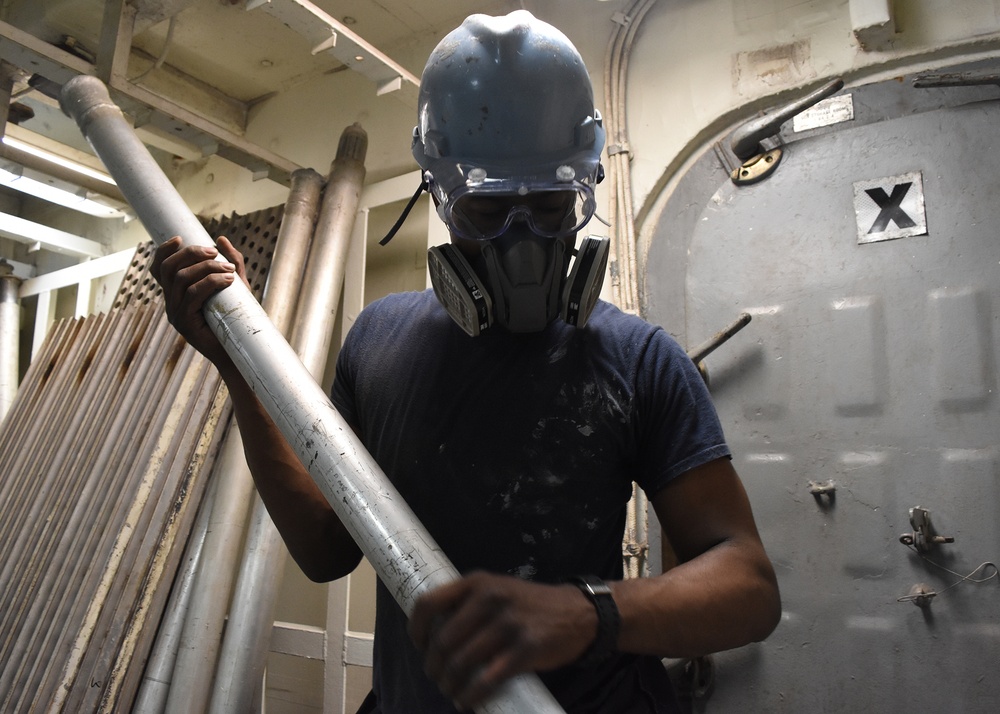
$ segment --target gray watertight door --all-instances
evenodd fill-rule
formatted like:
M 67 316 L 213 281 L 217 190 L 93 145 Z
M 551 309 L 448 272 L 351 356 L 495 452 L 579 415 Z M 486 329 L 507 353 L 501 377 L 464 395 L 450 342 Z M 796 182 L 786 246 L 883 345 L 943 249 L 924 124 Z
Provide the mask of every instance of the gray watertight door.
M 697 709 L 712 712 L 994 712 L 1000 702 L 1000 582 L 991 563 L 1000 563 L 1000 404 L 997 394 L 1000 345 L 1000 91 L 995 82 L 1000 63 L 951 68 L 960 78 L 933 77 L 914 87 L 915 75 L 840 92 L 825 112 L 838 123 L 796 132 L 791 121 L 782 128 L 783 155 L 772 175 L 749 185 L 735 185 L 717 148 L 709 149 L 682 179 L 660 213 L 645 261 L 646 315 L 692 348 L 746 312 L 751 323 L 706 359 L 709 382 L 782 588 L 784 616 L 777 630 L 765 643 L 714 656 L 715 685 Z

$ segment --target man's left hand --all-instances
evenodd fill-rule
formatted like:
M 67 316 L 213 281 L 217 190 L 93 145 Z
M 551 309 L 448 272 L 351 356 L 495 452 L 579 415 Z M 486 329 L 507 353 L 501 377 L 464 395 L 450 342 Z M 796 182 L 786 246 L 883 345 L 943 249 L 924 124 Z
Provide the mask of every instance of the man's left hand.
M 478 572 L 435 589 L 418 599 L 410 619 L 410 633 L 417 647 L 425 654 L 425 672 L 459 708 L 472 708 L 487 699 L 505 680 L 520 673 L 550 670 L 577 661 L 596 636 L 597 618 L 594 607 L 575 585 L 542 585 L 512 577 Z

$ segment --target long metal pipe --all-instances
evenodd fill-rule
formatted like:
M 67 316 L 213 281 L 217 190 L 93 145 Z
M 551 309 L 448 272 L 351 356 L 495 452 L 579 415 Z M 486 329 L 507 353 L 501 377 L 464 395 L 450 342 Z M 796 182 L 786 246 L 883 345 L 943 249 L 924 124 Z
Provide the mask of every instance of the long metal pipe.
M 252 479 L 243 454 L 240 432 L 234 423 L 222 444 L 212 484 L 223 495 L 213 499 L 215 507 L 200 514 L 192 537 L 205 544 L 205 552 L 196 571 L 184 576 L 191 579 L 184 588 L 188 595 L 163 624 L 157 638 L 157 655 L 151 662 L 144 686 L 140 711 L 150 714 L 164 711 L 170 698 L 183 711 L 204 711 L 226 618 L 231 586 L 253 489 Z M 290 327 L 294 313 L 297 289 L 300 284 L 323 182 L 322 176 L 310 169 L 300 169 L 293 173 L 263 300 L 263 306 L 274 324 L 284 331 Z M 180 694 L 180 688 L 172 694 L 169 685 L 176 678 L 184 682 L 189 694 Z
M 195 524 L 185 547 L 182 565 L 175 579 L 155 643 L 144 671 L 141 685 L 132 707 L 133 714 L 160 714 L 166 705 L 179 644 L 180 635 L 189 605 L 208 529 L 208 524 L 215 498 L 215 489 L 219 481 L 213 478 L 201 503 Z
M 207 301 L 204 310 L 209 325 L 284 436 L 404 612 L 410 614 L 419 595 L 460 577 L 457 571 L 413 513 L 292 350 L 243 283 L 236 281 Z M 178 234 L 190 245 L 210 246 L 214 243 L 139 140 L 99 79 L 82 75 L 67 82 L 59 99 L 64 112 L 73 118 L 113 176 L 157 245 Z M 561 712 L 559 705 L 535 675 L 523 675 L 510 680 L 492 700 L 478 709 L 482 713 Z
M 366 172 L 367 133 L 356 123 L 342 133 L 328 179 L 303 281 L 291 339 L 291 345 L 316 381 L 321 381 L 327 361 L 344 280 L 346 260 Z M 265 669 L 280 581 L 275 575 L 283 570 L 286 554 L 281 538 L 260 498 L 255 498 L 247 542 L 220 657 L 210 711 L 214 714 L 250 711 Z
M 0 422 L 2 422 L 12 403 L 18 387 L 19 367 L 19 332 L 20 312 L 18 298 L 18 290 L 21 280 L 13 275 L 13 268 L 5 261 L 0 260 Z
M 183 684 L 170 688 L 165 711 L 180 714 L 207 709 L 220 648 L 246 524 L 254 494 L 252 476 L 245 459 L 239 426 L 234 422 L 225 440 L 215 472 L 220 482 L 202 559 L 186 616 L 171 680 Z M 276 244 L 274 259 L 262 305 L 277 330 L 286 335 L 291 327 L 323 181 L 317 172 L 309 169 L 294 172 L 288 206 Z
M 219 492 L 212 512 L 203 554 L 183 626 L 171 680 L 180 685 L 171 687 L 167 701 L 166 712 L 185 712 L 204 711 L 204 707 L 196 704 L 207 700 L 210 689 L 233 580 L 233 565 L 236 561 L 242 540 L 244 522 L 251 503 L 252 483 L 248 489 L 247 482 L 251 478 L 243 458 L 242 440 L 238 427 L 234 422 L 223 445 L 215 471 L 215 477 L 219 482 Z

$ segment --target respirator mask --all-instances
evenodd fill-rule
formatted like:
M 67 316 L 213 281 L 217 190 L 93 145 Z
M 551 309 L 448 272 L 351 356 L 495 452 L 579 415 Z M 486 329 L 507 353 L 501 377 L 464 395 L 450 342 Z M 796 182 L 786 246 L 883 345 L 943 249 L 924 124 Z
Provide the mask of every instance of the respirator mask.
M 475 336 L 495 325 L 513 333 L 538 332 L 559 316 L 570 325 L 584 327 L 599 296 L 607 264 L 609 239 L 602 237 L 585 236 L 575 249 L 576 232 L 593 216 L 594 208 L 593 192 L 585 184 L 529 189 L 511 193 L 500 182 L 483 191 L 467 190 L 438 201 L 439 212 L 453 234 L 466 249 L 451 243 L 431 248 L 428 254 L 430 277 L 436 296 L 454 321 L 469 335 Z

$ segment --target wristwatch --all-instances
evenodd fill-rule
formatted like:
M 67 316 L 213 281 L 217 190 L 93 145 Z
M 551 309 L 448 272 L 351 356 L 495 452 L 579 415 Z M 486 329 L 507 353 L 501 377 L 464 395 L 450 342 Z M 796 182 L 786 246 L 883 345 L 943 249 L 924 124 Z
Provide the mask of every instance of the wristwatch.
M 604 661 L 615 651 L 621 625 L 621 617 L 610 588 L 605 582 L 595 576 L 588 575 L 575 577 L 570 579 L 588 598 L 595 607 L 598 618 L 597 634 L 594 640 L 578 661 L 577 666 L 590 667 Z

